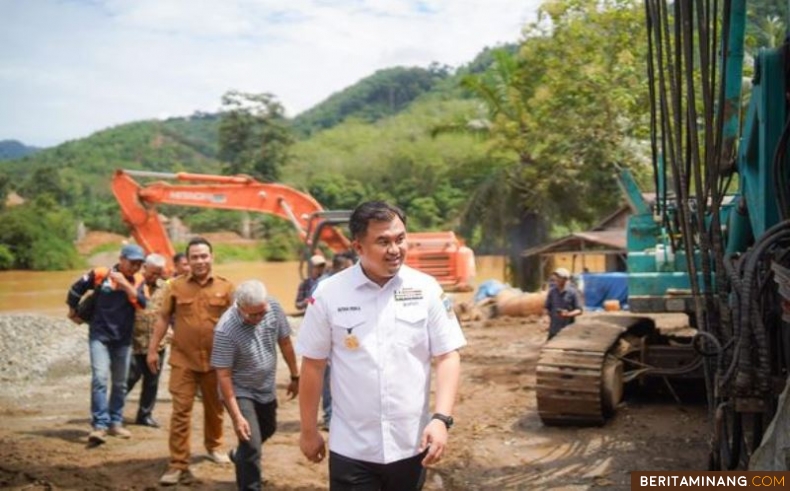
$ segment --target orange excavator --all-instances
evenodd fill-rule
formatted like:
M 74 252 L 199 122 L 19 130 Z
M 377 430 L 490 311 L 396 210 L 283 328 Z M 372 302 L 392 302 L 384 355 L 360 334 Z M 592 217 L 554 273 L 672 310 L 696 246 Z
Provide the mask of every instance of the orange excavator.
M 112 189 L 121 209 L 122 218 L 129 227 L 136 242 L 148 252 L 156 252 L 164 255 L 170 260 L 175 252 L 156 208 L 160 204 L 178 205 L 265 213 L 289 220 L 306 247 L 301 261 L 314 253 L 322 242 L 335 253 L 350 250 L 350 240 L 337 228 L 348 223 L 350 211 L 327 211 L 310 195 L 281 184 L 260 182 L 248 176 L 224 176 L 188 173 L 166 173 L 145 171 L 117 170 L 112 178 Z M 474 253 L 451 232 L 409 233 L 409 248 L 405 264 L 434 276 L 447 291 L 471 291 L 475 274 Z M 141 185 L 134 177 L 158 180 Z M 299 273 L 304 274 L 304 264 Z

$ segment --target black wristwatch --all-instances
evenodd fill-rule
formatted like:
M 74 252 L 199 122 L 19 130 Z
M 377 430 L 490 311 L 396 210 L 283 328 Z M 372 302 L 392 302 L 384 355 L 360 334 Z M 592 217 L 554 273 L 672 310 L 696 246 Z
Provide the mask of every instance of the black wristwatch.
M 454 420 L 452 416 L 445 415 L 440 413 L 434 413 L 431 418 L 432 420 L 435 419 L 442 421 L 445 425 L 448 430 L 454 425 Z

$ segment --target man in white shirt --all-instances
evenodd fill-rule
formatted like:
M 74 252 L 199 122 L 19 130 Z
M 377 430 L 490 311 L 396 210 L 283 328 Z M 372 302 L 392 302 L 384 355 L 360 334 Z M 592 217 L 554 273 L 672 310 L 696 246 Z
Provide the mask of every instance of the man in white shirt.
M 460 355 L 458 351 L 466 342 L 449 300 L 434 278 L 403 265 L 407 249 L 405 217 L 400 209 L 382 202 L 366 202 L 357 207 L 349 221 L 354 250 L 359 256 L 358 264 L 321 282 L 310 299 L 297 341 L 297 351 L 302 357 L 302 376 L 299 391 L 301 422 L 300 447 L 305 456 L 313 462 L 320 462 L 326 455 L 325 442 L 318 430 L 317 413 L 327 359 L 332 363 L 331 381 L 333 399 L 329 443 L 330 491 L 408 491 L 421 489 L 425 476 L 424 466 L 438 463 L 446 447 L 460 375 Z M 437 371 L 434 413 L 429 412 L 432 359 Z

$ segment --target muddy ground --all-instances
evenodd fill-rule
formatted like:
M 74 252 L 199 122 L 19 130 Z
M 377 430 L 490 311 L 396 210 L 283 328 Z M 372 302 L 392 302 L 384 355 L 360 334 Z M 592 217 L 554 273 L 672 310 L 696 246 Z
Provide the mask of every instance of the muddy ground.
M 425 490 L 630 489 L 630 470 L 705 470 L 707 432 L 706 409 L 701 402 L 676 403 L 670 398 L 630 392 L 613 419 L 602 428 L 549 428 L 542 425 L 536 410 L 535 388 L 535 366 L 546 328 L 536 320 L 505 318 L 465 325 L 469 346 L 462 352 L 462 384 L 447 457 L 429 472 Z M 167 441 L 170 407 L 165 374 L 154 416 L 163 424 L 162 430 L 130 425 L 132 440 L 111 439 L 98 448 L 87 448 L 89 424 L 89 372 L 82 363 L 56 363 L 42 379 L 23 383 L 5 380 L 0 388 L 0 488 L 16 490 L 153 490 L 168 461 Z M 278 374 L 280 397 L 278 432 L 264 447 L 265 490 L 310 491 L 327 489 L 327 464 L 311 465 L 298 450 L 298 403 L 284 400 L 288 372 L 282 364 Z M 193 416 L 192 470 L 198 481 L 177 489 L 208 490 L 234 490 L 233 467 L 215 465 L 204 458 L 201 429 L 202 411 L 198 403 Z M 134 388 L 126 408 L 127 419 L 135 417 L 139 388 Z M 226 446 L 232 445 L 235 438 L 226 420 Z

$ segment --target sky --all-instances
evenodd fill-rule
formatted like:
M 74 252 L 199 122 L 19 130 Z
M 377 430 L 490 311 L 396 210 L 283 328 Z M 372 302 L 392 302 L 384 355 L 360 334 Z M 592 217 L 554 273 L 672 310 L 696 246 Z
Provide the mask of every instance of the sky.
M 472 60 L 483 48 L 520 40 L 522 27 L 533 20 L 540 0 L 0 0 L 0 140 L 14 139 L 33 146 L 52 146 L 68 140 L 81 138 L 108 127 L 137 120 L 185 116 L 197 111 L 216 112 L 223 94 L 229 90 L 274 94 L 284 106 L 289 117 L 296 115 L 380 69 L 396 66 L 429 66 L 433 61 L 456 68 Z

